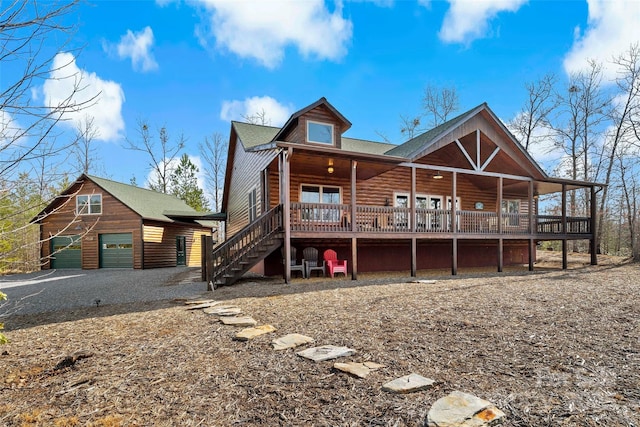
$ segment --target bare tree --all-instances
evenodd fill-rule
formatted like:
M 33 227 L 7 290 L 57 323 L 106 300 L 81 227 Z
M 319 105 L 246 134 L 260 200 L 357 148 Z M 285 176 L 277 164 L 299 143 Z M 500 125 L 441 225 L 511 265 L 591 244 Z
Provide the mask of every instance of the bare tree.
M 458 111 L 459 107 L 459 101 L 457 91 L 455 87 L 436 87 L 431 85 L 427 85 L 424 90 L 423 107 L 426 116 L 430 117 L 431 119 L 429 123 L 430 127 L 435 127 L 447 121 L 454 112 Z
M 401 123 L 401 134 L 408 140 L 414 138 L 418 134 L 424 131 L 426 129 L 421 128 L 421 117 L 419 116 L 411 117 L 403 115 L 400 115 Z
M 72 150 L 75 156 L 77 166 L 77 172 L 87 174 L 95 167 L 96 158 L 96 151 L 94 145 L 95 139 L 99 137 L 99 131 L 95 126 L 93 117 L 87 115 L 77 125 L 75 138 L 76 142 Z
M 548 115 L 558 106 L 558 98 L 554 96 L 554 88 L 557 79 L 554 74 L 547 74 L 535 82 L 525 84 L 528 96 L 519 114 L 509 123 L 509 127 L 514 130 L 521 139 L 525 150 L 529 150 L 530 145 L 536 142 L 535 132 L 543 126 L 548 126 Z
M 640 122 L 640 47 L 637 43 L 630 46 L 628 51 L 614 58 L 613 63 L 618 67 L 618 75 L 615 81 L 619 94 L 614 101 L 612 107 L 607 114 L 611 125 L 611 131 L 607 133 L 603 155 L 604 172 L 603 183 L 608 185 L 602 191 L 599 206 L 600 218 L 597 233 L 599 242 L 604 234 L 603 222 L 606 204 L 614 166 L 620 147 L 625 143 L 637 144 L 640 140 L 634 129 L 634 124 Z
M 251 115 L 242 115 L 243 120 L 248 123 L 257 125 L 270 126 L 271 124 L 271 120 L 268 116 L 264 108 L 261 109 L 261 110 Z
M 203 143 L 199 144 L 199 150 L 204 162 L 203 168 L 208 192 L 213 199 L 214 203 L 214 210 L 219 211 L 221 208 L 222 196 L 225 174 L 227 146 L 224 141 L 223 136 L 219 133 L 215 132 L 210 137 L 206 137 Z
M 81 79 L 76 76 L 68 76 L 75 79 L 74 87 L 64 100 L 55 105 L 37 104 L 32 95 L 32 90 L 49 77 L 51 72 L 63 69 L 70 64 L 63 64 L 57 69 L 53 69 L 55 55 L 64 48 L 65 42 L 52 53 L 45 48 L 51 46 L 51 41 L 59 39 L 59 34 L 69 34 L 74 27 L 61 24 L 63 18 L 74 11 L 79 0 L 73 0 L 69 2 L 28 2 L 16 0 L 0 3 L 0 64 L 12 64 L 12 69 L 20 71 L 16 74 L 3 74 L 2 86 L 0 90 L 0 177 L 7 179 L 25 162 L 31 161 L 38 156 L 37 148 L 55 138 L 56 134 L 56 125 L 67 118 L 68 113 L 77 112 L 93 104 L 98 96 L 77 100 L 83 88 Z M 66 149 L 67 145 L 56 147 L 56 153 Z
M 146 153 L 149 157 L 149 166 L 154 176 L 149 183 L 150 188 L 156 191 L 164 193 L 168 193 L 170 184 L 170 176 L 173 169 L 173 165 L 178 157 L 178 153 L 184 148 L 186 140 L 182 133 L 175 142 L 171 142 L 169 134 L 165 126 L 161 127 L 158 131 L 158 139 L 156 141 L 151 133 L 150 128 L 147 122 L 143 120 L 137 120 L 139 140 L 135 141 L 127 140 L 129 149 Z

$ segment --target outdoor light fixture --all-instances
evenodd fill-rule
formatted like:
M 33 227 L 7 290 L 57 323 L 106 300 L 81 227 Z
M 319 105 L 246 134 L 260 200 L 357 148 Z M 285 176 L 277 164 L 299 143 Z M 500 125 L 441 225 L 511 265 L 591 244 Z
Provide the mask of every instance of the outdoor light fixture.
M 439 171 L 436 173 L 437 174 L 433 176 L 433 179 L 443 179 L 443 175 L 441 175 Z
M 328 164 L 327 171 L 330 175 L 331 174 L 334 172 L 333 161 L 332 159 L 329 159 Z

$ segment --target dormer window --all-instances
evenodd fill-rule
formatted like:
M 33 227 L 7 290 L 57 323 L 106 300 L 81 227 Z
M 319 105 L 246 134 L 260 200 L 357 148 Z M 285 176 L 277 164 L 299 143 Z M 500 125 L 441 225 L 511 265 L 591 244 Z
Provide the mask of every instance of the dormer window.
M 307 121 L 307 142 L 323 144 L 334 145 L 334 125 L 325 123 L 311 121 Z

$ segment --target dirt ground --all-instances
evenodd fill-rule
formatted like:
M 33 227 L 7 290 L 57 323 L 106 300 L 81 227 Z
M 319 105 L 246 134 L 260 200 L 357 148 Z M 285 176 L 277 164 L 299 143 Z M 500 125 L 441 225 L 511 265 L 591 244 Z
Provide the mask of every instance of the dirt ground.
M 178 302 L 113 305 L 75 311 L 3 319 L 10 344 L 0 347 L 0 426 L 233 426 L 237 425 L 326 426 L 423 426 L 429 408 L 438 399 L 457 389 L 490 401 L 506 413 L 505 426 L 640 426 L 640 265 L 600 256 L 600 266 L 588 266 L 588 256 L 571 255 L 569 270 L 561 271 L 557 253 L 543 253 L 533 273 L 514 267 L 500 274 L 488 271 L 461 271 L 455 278 L 443 272 L 420 272 L 419 279 L 433 279 L 436 283 L 411 283 L 411 277 L 385 275 L 365 276 L 358 280 L 297 279 L 288 285 L 272 280 L 250 280 L 205 295 L 239 306 L 261 324 L 271 324 L 278 330 L 245 343 L 232 339 L 239 329 L 219 323 L 216 317 L 197 311 L 188 311 Z M 301 333 L 315 338 L 315 345 L 331 344 L 351 347 L 358 352 L 345 360 L 382 362 L 386 367 L 360 379 L 333 369 L 333 361 L 311 362 L 296 355 L 295 350 L 273 351 L 270 340 L 291 333 Z M 438 381 L 431 390 L 398 396 L 381 390 L 383 383 L 414 372 Z

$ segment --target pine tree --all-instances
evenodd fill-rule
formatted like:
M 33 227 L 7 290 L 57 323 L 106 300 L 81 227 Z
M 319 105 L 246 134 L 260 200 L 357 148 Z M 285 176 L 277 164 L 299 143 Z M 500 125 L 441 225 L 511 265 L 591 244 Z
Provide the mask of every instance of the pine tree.
M 179 163 L 170 175 L 171 190 L 171 194 L 175 195 L 197 211 L 206 211 L 209 209 L 207 200 L 202 189 L 198 186 L 196 174 L 200 171 L 192 162 L 186 153 L 180 159 Z

